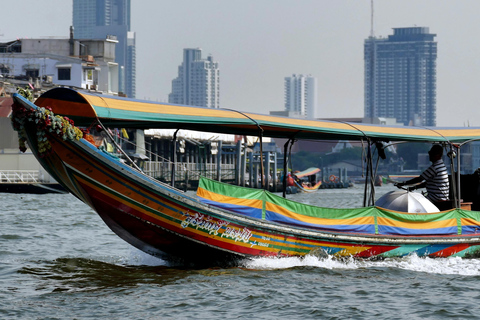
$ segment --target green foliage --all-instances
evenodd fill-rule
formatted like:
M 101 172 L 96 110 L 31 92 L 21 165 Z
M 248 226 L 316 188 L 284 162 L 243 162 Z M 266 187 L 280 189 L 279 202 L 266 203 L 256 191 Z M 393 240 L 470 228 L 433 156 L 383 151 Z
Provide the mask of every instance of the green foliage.
M 362 159 L 362 147 L 354 147 L 352 148 L 346 148 L 337 153 L 324 154 L 317 152 L 311 152 L 301 151 L 296 153 L 292 155 L 292 164 L 293 170 L 304 170 L 310 167 L 316 167 L 320 168 L 328 166 L 341 161 L 358 160 Z
M 295 170 L 299 170 L 301 171 L 311 167 L 319 167 L 319 165 L 320 153 L 315 153 L 303 151 L 301 151 L 294 154 L 292 154 L 292 169 Z
M 330 165 L 341 161 L 356 160 L 361 160 L 362 156 L 362 148 L 360 147 L 354 147 L 352 148 L 345 148 L 340 151 L 341 152 L 336 153 L 326 154 L 326 155 L 322 157 L 324 164 L 324 166 Z
M 34 99 L 33 94 L 31 89 L 28 86 L 24 88 L 18 87 L 17 89 L 17 93 L 25 98 L 30 101 L 33 102 Z
M 351 148 L 346 148 L 337 153 L 327 153 L 300 151 L 292 155 L 292 170 L 304 170 L 310 167 L 315 167 L 322 168 L 343 161 L 355 161 L 362 160 L 362 147 L 355 147 Z M 380 167 L 387 171 L 396 170 L 387 166 L 390 164 L 400 162 L 404 164 L 404 170 L 416 170 L 418 165 L 418 153 L 427 153 L 431 147 L 431 143 L 401 143 L 396 145 L 397 149 L 397 154 L 391 152 L 385 148 L 386 160 L 380 160 Z M 374 146 L 372 150 L 374 153 L 374 160 L 376 161 L 377 157 L 377 153 Z

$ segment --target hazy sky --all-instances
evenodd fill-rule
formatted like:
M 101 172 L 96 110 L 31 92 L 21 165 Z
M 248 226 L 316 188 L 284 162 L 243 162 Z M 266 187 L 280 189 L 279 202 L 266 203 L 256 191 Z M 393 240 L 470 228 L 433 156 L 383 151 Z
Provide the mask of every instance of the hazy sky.
M 284 109 L 284 77 L 294 74 L 310 74 L 318 79 L 319 115 L 323 117 L 362 117 L 364 100 L 363 87 L 363 43 L 370 33 L 370 0 L 132 0 L 131 26 L 137 37 L 137 98 L 166 102 L 171 89 L 171 80 L 177 76 L 177 68 L 182 63 L 183 48 L 202 48 L 204 58 L 210 53 L 220 64 L 220 103 L 222 107 L 260 113 Z M 480 0 L 376 0 L 374 11 L 374 35 L 386 37 L 392 33 L 392 27 L 428 26 L 431 33 L 437 34 L 438 49 L 437 68 L 437 126 L 480 126 L 479 98 L 480 88 L 480 18 Z M 12 40 L 18 37 L 68 36 L 72 18 L 72 0 L 23 0 L 20 8 L 16 2 L 3 0 L 0 24 L 0 42 Z

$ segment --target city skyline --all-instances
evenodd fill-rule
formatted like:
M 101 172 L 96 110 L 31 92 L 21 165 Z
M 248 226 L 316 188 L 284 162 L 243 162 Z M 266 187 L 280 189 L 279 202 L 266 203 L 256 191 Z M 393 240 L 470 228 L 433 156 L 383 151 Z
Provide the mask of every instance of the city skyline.
M 320 112 L 318 108 L 317 79 L 311 75 L 293 74 L 294 75 L 285 78 L 285 111 L 295 113 L 304 116 L 308 119 L 314 119 L 318 118 L 317 116 Z
M 395 118 L 397 122 L 405 125 L 424 126 L 436 126 L 436 73 L 437 43 L 435 39 L 436 34 L 431 34 L 428 27 L 410 27 L 408 28 L 394 28 L 394 33 L 386 38 L 378 38 L 371 36 L 365 40 L 365 68 L 365 118 L 385 117 L 390 118 Z
M 320 117 L 362 117 L 364 112 L 363 43 L 370 33 L 370 1 L 321 1 L 315 0 L 235 1 L 206 0 L 202 1 L 182 0 L 132 1 L 131 24 L 137 35 L 137 98 L 168 102 L 172 79 L 176 77 L 180 51 L 185 48 L 200 47 L 207 54 L 212 53 L 222 68 L 221 107 L 268 114 L 269 111 L 282 110 L 284 105 L 283 84 L 285 75 L 296 73 L 313 74 L 318 78 L 318 88 Z M 375 1 L 374 26 L 375 36 L 385 37 L 392 33 L 392 28 L 422 26 L 429 27 L 431 33 L 437 34 L 438 49 L 437 72 L 437 126 L 480 126 L 480 119 L 476 118 L 479 65 L 477 54 L 476 26 L 480 24 L 475 14 L 480 8 L 480 2 L 471 0 L 458 2 L 440 2 L 432 0 Z M 7 41 L 19 37 L 68 36 L 68 29 L 72 22 L 72 1 L 56 0 L 45 0 L 41 2 L 26 0 L 24 5 L 29 9 L 22 12 L 23 22 L 17 25 L 14 15 L 8 15 L 0 23 L 0 41 Z M 11 12 L 18 10 L 13 3 L 6 2 L 2 9 Z
M 199 106 L 213 108 L 219 108 L 220 88 L 219 66 L 217 62 L 213 60 L 212 54 L 205 59 L 202 59 L 202 52 L 201 48 L 185 48 L 183 51 L 183 60 L 181 64 L 178 68 L 178 76 L 172 80 L 172 89 L 168 99 L 168 103 Z
M 74 28 L 74 39 L 105 39 L 107 36 L 114 35 L 117 41 L 115 51 L 115 60 L 119 65 L 119 91 L 124 93 L 129 97 L 136 98 L 136 62 L 135 33 L 131 29 L 131 5 L 130 0 L 119 0 L 115 1 L 103 0 L 73 0 L 72 13 L 72 24 Z

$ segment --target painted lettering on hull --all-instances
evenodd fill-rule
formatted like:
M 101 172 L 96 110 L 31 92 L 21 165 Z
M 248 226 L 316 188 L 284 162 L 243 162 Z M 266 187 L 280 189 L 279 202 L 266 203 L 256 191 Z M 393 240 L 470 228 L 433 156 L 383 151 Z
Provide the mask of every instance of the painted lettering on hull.
M 231 239 L 235 241 L 235 242 L 240 241 L 246 243 L 250 243 L 250 238 L 252 237 L 252 233 L 249 229 L 229 226 L 229 222 L 222 220 L 215 220 L 210 217 L 200 213 L 196 212 L 194 213 L 184 212 L 184 219 L 181 223 L 182 228 L 186 228 L 189 227 L 204 231 L 212 235 L 219 236 L 222 238 Z

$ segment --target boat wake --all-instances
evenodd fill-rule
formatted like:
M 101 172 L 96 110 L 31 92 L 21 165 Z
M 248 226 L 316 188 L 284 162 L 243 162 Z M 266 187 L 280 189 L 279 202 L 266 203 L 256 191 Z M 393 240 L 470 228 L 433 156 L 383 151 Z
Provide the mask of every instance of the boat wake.
M 135 248 L 132 248 L 128 256 L 126 256 L 122 259 L 121 264 L 132 266 L 170 266 L 169 262 L 157 257 L 148 254 Z
M 243 268 L 255 270 L 277 270 L 302 267 L 313 267 L 332 270 L 344 270 L 384 268 L 390 268 L 409 271 L 435 274 L 473 276 L 480 276 L 480 259 L 467 259 L 458 257 L 442 258 L 437 258 L 419 257 L 416 255 L 410 255 L 399 258 L 387 258 L 383 260 L 363 260 L 351 258 L 345 258 L 339 259 L 331 256 L 321 257 L 306 255 L 308 256 L 302 257 L 266 258 L 266 257 L 243 260 L 239 262 L 239 266 Z M 152 266 L 179 267 L 179 265 L 147 254 L 136 249 L 132 249 L 129 255 L 122 260 L 121 264 L 133 266 Z M 183 267 L 189 267 L 184 264 Z
M 389 268 L 434 274 L 476 276 L 480 276 L 480 259 L 464 259 L 459 257 L 441 258 L 418 257 L 417 255 L 410 255 L 402 258 L 389 258 L 382 260 L 360 260 L 351 258 L 345 259 L 338 259 L 331 256 L 321 258 L 314 256 L 307 256 L 303 258 L 296 257 L 276 258 L 257 258 L 252 260 L 244 261 L 242 266 L 248 269 L 265 270 L 286 269 L 300 267 L 314 267 L 326 269 L 360 269 Z

